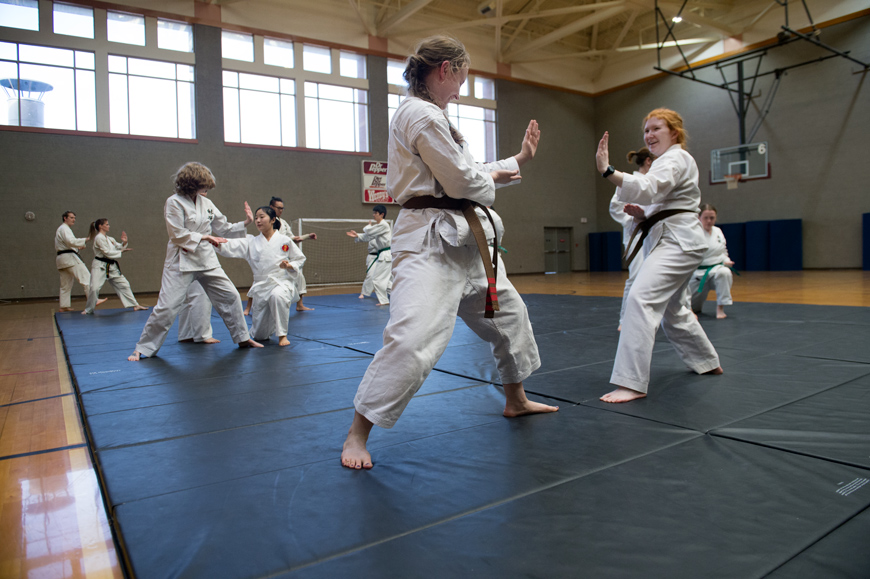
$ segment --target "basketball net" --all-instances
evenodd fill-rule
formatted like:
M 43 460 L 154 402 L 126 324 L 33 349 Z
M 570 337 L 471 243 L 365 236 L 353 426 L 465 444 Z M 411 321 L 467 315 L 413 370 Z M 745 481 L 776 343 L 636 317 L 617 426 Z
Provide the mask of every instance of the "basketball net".
M 732 189 L 738 189 L 738 184 L 742 176 L 741 174 L 732 174 L 730 175 L 724 175 L 725 180 L 727 184 L 727 189 L 731 190 Z

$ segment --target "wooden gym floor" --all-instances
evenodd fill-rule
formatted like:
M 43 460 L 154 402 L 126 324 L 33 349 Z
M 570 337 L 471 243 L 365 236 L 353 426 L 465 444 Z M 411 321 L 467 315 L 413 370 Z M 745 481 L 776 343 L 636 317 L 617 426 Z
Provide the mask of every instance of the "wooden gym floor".
M 57 308 L 57 299 L 0 304 L 0 341 L 4 350 L 0 365 L 0 531 L 0 577 L 123 577 L 104 509 L 101 493 L 83 432 L 79 411 L 53 315 Z M 870 273 L 856 270 L 800 271 L 796 272 L 745 272 L 735 281 L 734 301 L 870 307 Z M 624 288 L 625 273 L 576 273 L 552 275 L 519 275 L 510 277 L 521 294 L 552 294 L 620 297 Z M 310 295 L 319 295 L 356 292 L 356 285 L 324 289 L 310 288 Z M 154 305 L 156 294 L 138 296 L 142 304 Z M 101 308 L 111 309 L 121 307 L 115 296 Z M 83 307 L 83 297 L 73 300 L 73 307 Z

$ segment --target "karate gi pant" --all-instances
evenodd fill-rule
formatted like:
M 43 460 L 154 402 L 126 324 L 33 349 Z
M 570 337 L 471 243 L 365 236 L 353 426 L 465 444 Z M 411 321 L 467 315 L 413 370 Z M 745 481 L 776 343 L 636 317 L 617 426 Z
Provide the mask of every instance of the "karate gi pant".
M 720 367 L 718 355 L 687 304 L 686 292 L 689 279 L 703 257 L 704 251 L 685 252 L 665 225 L 661 239 L 646 257 L 628 296 L 625 314 L 610 383 L 644 393 L 648 390 L 651 360 L 657 328 L 661 324 L 666 336 L 675 348 L 682 361 L 691 369 L 700 374 Z
M 629 265 L 629 276 L 625 283 L 623 298 L 621 306 L 619 321 L 620 326 L 622 325 L 629 293 L 631 288 L 644 261 L 642 252 L 639 252 Z
M 93 313 L 101 290 L 107 281 L 113 288 L 120 299 L 124 308 L 130 308 L 139 305 L 132 292 L 129 282 L 121 273 L 117 265 L 113 264 L 107 264 L 96 260 L 92 267 L 90 275 L 90 282 L 87 301 L 85 311 L 89 314 Z
M 301 296 L 307 293 L 307 284 L 303 272 L 302 268 L 298 268 L 298 274 L 296 280 L 296 285 L 297 293 Z
M 83 287 L 86 293 L 89 291 L 90 281 L 91 276 L 86 266 L 82 263 L 78 263 L 74 266 L 65 268 L 59 270 L 60 278 L 59 308 L 71 308 L 71 292 L 75 281 L 78 281 Z
M 262 340 L 269 339 L 271 335 L 286 336 L 288 332 L 288 324 L 291 305 L 299 301 L 299 296 L 294 285 L 292 288 L 284 285 L 275 285 L 265 298 L 258 292 L 258 297 L 254 300 L 251 313 L 252 319 L 251 334 L 255 340 Z
M 731 289 L 733 282 L 733 275 L 731 270 L 723 265 L 718 265 L 710 270 L 703 289 L 699 294 L 698 289 L 707 270 L 702 269 L 696 270 L 692 276 L 688 287 L 689 295 L 691 302 L 691 309 L 696 313 L 700 313 L 710 291 L 715 290 L 717 305 L 724 306 L 733 304 L 731 293 Z
M 213 329 L 211 324 L 212 304 L 199 281 L 195 281 L 189 286 L 186 298 L 178 315 L 178 341 L 191 340 L 198 343 L 213 338 Z
M 376 425 L 385 428 L 392 427 L 442 355 L 452 335 L 457 315 L 482 339 L 490 344 L 503 383 L 520 383 L 540 366 L 540 359 L 525 304 L 506 276 L 503 263 L 499 263 L 497 285 L 500 310 L 490 319 L 484 318 L 485 301 L 488 284 L 481 257 L 476 246 L 453 247 L 443 243 L 443 254 L 434 248 L 429 252 L 414 253 L 403 251 L 393 251 L 393 288 L 391 296 L 390 319 L 383 333 L 383 347 L 378 351 L 363 378 L 354 401 L 356 410 Z
M 205 271 L 181 272 L 179 268 L 179 262 L 175 261 L 171 266 L 164 269 L 158 301 L 147 321 L 135 349 L 144 356 L 153 356 L 162 345 L 168 332 L 185 301 L 189 287 L 195 280 L 199 282 L 210 300 L 214 305 L 227 327 L 235 344 L 251 339 L 244 316 L 239 293 L 221 267 Z
M 389 298 L 387 294 L 390 289 L 390 285 L 392 270 L 392 263 L 389 261 L 378 261 L 372 265 L 372 262 L 378 258 L 373 255 L 368 255 L 366 264 L 367 268 L 367 273 L 362 287 L 361 294 L 368 296 L 374 291 L 380 304 L 389 304 Z

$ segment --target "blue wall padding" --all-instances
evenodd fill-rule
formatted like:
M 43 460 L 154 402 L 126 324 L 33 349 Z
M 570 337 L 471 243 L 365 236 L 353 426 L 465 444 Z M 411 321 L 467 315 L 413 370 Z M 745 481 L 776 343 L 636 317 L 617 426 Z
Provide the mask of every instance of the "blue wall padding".
M 862 237 L 863 241 L 862 245 L 863 249 L 863 270 L 870 271 L 870 213 L 863 213 L 863 232 Z
M 604 271 L 622 271 L 622 233 L 613 231 L 604 233 Z
M 735 269 L 740 270 L 746 268 L 746 234 L 745 223 L 735 223 L 731 224 L 716 224 L 722 231 L 725 237 L 728 254 L 731 260 L 735 262 Z
M 802 223 L 800 219 L 769 221 L 769 270 L 774 271 L 795 271 L 803 269 L 802 237 Z
M 745 247 L 746 255 L 745 270 L 750 271 L 765 271 L 769 270 L 770 262 L 769 256 L 770 244 L 770 221 L 752 221 L 745 224 Z
M 603 248 L 604 240 L 602 233 L 589 233 L 589 272 L 597 272 L 604 271 L 604 252 Z

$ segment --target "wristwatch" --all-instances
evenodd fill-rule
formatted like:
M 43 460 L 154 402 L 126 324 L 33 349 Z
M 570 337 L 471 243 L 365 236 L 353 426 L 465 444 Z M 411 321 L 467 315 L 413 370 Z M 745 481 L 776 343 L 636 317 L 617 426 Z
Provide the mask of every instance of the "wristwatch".
M 604 173 L 602 173 L 602 177 L 606 178 L 613 174 L 615 172 L 615 168 L 611 165 L 609 165 Z

